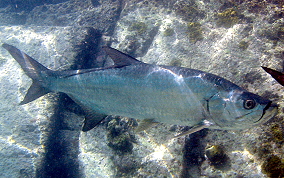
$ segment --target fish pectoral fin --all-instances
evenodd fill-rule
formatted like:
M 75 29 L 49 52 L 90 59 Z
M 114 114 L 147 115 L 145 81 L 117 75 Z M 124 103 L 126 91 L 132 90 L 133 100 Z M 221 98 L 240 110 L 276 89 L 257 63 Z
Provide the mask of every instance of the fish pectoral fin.
M 136 133 L 139 132 L 149 129 L 149 128 L 154 126 L 158 124 L 160 122 L 155 121 L 155 119 L 143 119 L 139 124 L 137 128 L 135 130 Z
M 213 126 L 213 123 L 209 121 L 205 120 L 204 121 L 197 125 L 193 127 L 187 131 L 173 137 L 172 139 L 181 137 L 182 136 L 191 134 L 201 130 L 205 128 L 207 128 L 211 126 L 212 124 Z
M 86 111 L 87 114 L 86 114 L 84 122 L 82 127 L 82 131 L 85 132 L 86 132 L 92 129 L 96 126 L 103 120 L 107 117 L 107 115 L 95 113 L 93 112 Z
M 103 50 L 108 54 L 113 61 L 114 62 L 114 66 L 117 67 L 129 66 L 130 65 L 139 64 L 144 63 L 140 61 L 122 52 L 107 46 L 102 46 Z

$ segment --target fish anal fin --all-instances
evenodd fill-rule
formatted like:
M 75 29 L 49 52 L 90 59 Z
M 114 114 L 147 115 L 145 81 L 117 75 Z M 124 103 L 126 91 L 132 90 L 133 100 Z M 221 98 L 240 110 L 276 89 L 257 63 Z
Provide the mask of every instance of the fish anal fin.
M 160 122 L 155 121 L 155 119 L 143 119 L 139 124 L 137 128 L 136 127 L 135 132 L 140 132 L 148 129 L 158 124 Z
M 205 128 L 207 128 L 211 126 L 212 125 L 214 124 L 209 121 L 205 120 L 204 121 L 197 125 L 193 127 L 187 131 L 173 137 L 173 139 L 176 138 L 182 137 L 182 136 L 191 134 L 201 130 Z
M 92 129 L 96 126 L 103 120 L 108 116 L 104 114 L 100 114 L 90 111 L 85 111 L 86 113 L 85 119 L 82 127 L 82 131 L 85 132 L 86 132 Z
M 106 52 L 108 56 L 109 55 L 112 60 L 113 60 L 115 68 L 116 67 L 120 67 L 132 65 L 137 64 L 141 64 L 142 62 L 122 52 L 110 47 L 106 46 L 102 47 L 105 52 Z
M 41 84 L 35 80 L 33 80 L 33 82 L 24 98 L 23 101 L 20 102 L 20 105 L 26 104 L 50 92 L 51 92 L 51 91 L 41 86 Z

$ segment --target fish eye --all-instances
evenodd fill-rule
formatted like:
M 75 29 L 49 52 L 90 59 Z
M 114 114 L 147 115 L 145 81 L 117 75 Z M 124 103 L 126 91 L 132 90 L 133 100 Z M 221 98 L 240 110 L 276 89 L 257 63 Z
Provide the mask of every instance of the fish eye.
M 243 107 L 246 109 L 253 109 L 256 105 L 256 104 L 255 100 L 251 99 L 248 99 L 243 102 Z

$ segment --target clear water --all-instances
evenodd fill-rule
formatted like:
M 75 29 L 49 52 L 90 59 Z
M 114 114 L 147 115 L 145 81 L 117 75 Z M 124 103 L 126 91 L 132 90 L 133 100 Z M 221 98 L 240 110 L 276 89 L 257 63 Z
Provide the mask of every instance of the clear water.
M 113 0 L 93 0 L 13 1 L 1 0 L 0 5 L 0 42 L 13 45 L 22 50 L 47 67 L 54 70 L 83 69 L 111 66 L 112 62 L 101 49 L 101 46 L 110 45 L 146 63 L 164 65 L 179 66 L 197 69 L 212 73 L 225 78 L 250 91 L 271 100 L 279 105 L 279 114 L 264 124 L 249 129 L 236 131 L 226 130 L 205 130 L 176 139 L 170 139 L 190 127 L 160 123 L 145 131 L 136 134 L 133 130 L 141 121 L 117 116 L 109 116 L 93 129 L 87 132 L 81 131 L 85 113 L 82 109 L 63 93 L 49 94 L 25 105 L 18 105 L 25 95 L 31 83 L 18 64 L 5 49 L 0 48 L 0 78 L 1 84 L 0 103 L 0 177 L 185 177 L 283 177 L 283 154 L 282 87 L 259 66 L 266 66 L 282 72 L 284 38 L 283 13 L 283 1 L 277 1 L 197 1 L 185 0 L 181 1 Z

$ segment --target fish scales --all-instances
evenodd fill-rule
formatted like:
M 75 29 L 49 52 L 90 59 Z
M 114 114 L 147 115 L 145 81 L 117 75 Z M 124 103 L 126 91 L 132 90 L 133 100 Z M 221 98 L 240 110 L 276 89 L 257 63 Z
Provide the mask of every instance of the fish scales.
M 89 108 L 96 106 L 95 110 L 105 114 L 113 114 L 131 117 L 139 119 L 150 118 L 154 118 L 158 121 L 161 122 L 181 125 L 186 123 L 192 125 L 199 123 L 204 117 L 204 110 L 201 102 L 205 102 L 203 98 L 197 98 L 191 88 L 186 84 L 183 75 L 177 75 L 167 69 L 157 66 L 146 66 L 149 68 L 146 71 L 144 65 L 139 65 L 137 66 L 128 66 L 124 68 L 108 69 L 101 71 L 97 71 L 90 73 L 86 73 L 65 78 L 58 78 L 52 81 L 48 87 L 55 91 L 63 92 L 67 94 L 76 101 Z M 195 88 L 196 88 L 194 82 L 191 82 Z

